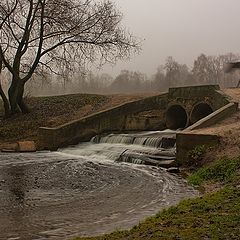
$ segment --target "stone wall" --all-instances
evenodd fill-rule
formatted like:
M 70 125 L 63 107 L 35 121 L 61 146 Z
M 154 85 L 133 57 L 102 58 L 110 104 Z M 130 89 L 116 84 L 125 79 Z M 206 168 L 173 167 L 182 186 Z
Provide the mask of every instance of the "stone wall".
M 181 104 L 186 110 L 189 115 L 193 107 L 194 106 L 200 102 L 204 102 L 210 105 L 214 111 L 227 104 L 231 101 L 230 97 L 224 94 L 220 89 L 218 85 L 204 85 L 200 86 L 183 87 L 179 88 L 171 88 L 169 89 L 168 100 L 168 106 L 170 106 L 174 104 Z
M 218 85 L 204 85 L 200 86 L 183 87 L 177 88 L 171 88 L 169 89 L 167 109 L 166 112 L 168 115 L 168 110 L 173 109 L 171 108 L 179 106 L 179 110 L 181 108 L 185 110 L 186 119 L 185 122 L 184 127 L 188 127 L 188 126 L 193 123 L 190 121 L 191 117 L 191 114 L 194 108 L 197 104 L 202 103 L 206 104 L 214 111 L 226 105 L 231 101 L 230 97 L 226 95 L 221 91 L 220 90 Z M 176 119 L 179 117 L 177 115 L 173 117 Z M 171 119 L 169 119 L 170 123 L 166 125 L 171 125 Z M 180 121 L 182 117 L 181 115 L 180 115 L 179 116 Z
M 228 104 L 218 109 L 209 115 L 190 126 L 186 129 L 183 131 L 186 132 L 191 131 L 197 129 L 205 128 L 213 125 L 229 117 L 238 110 L 238 104 L 234 103 L 228 103 Z
M 206 102 L 215 110 L 229 103 L 229 98 L 220 91 L 218 86 L 213 85 L 209 86 L 201 86 L 174 88 L 170 88 L 168 93 L 163 94 L 124 104 L 118 106 L 65 124 L 56 128 L 49 128 L 43 127 L 39 129 L 39 149 L 56 149 L 71 144 L 75 144 L 81 141 L 89 141 L 94 135 L 106 132 L 119 132 L 153 130 L 161 130 L 165 128 L 166 124 L 166 111 L 168 107 L 174 104 L 181 105 L 186 111 L 188 119 L 194 105 L 200 102 Z M 150 113 L 146 112 L 150 110 L 158 110 Z
M 53 150 L 59 147 L 66 146 L 70 144 L 75 144 L 81 141 L 89 141 L 94 135 L 106 132 L 138 131 L 142 131 L 153 128 L 156 129 L 163 129 L 163 118 L 159 117 L 160 118 L 152 117 L 153 118 L 136 115 L 140 112 L 143 112 L 152 109 L 158 109 L 162 110 L 162 116 L 167 104 L 167 94 L 161 94 L 161 95 L 150 97 L 140 100 L 127 103 L 83 118 L 78 120 L 67 123 L 56 128 L 52 128 L 40 127 L 39 132 L 40 144 L 39 149 L 49 149 Z
M 207 148 L 218 144 L 220 140 L 219 136 L 215 135 L 207 134 L 194 134 L 190 132 L 181 132 L 183 133 L 178 133 L 176 137 L 177 153 L 176 155 L 177 163 L 182 166 L 187 165 L 189 164 L 191 160 L 189 156 L 189 152 L 198 146 L 203 146 Z

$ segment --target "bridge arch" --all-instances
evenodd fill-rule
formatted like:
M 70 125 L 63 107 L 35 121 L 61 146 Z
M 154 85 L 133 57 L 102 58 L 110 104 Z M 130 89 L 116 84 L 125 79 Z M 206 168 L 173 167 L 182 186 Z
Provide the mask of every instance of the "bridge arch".
M 213 112 L 213 109 L 212 108 L 208 103 L 204 102 L 200 102 L 199 104 L 198 102 L 195 106 L 194 105 L 190 114 L 190 120 L 191 124 L 193 124 L 203 118 L 207 116 Z
M 179 104 L 177 104 L 169 106 L 166 112 L 166 124 L 167 128 L 175 130 L 180 128 L 184 128 L 188 126 L 188 116 L 187 112 L 183 106 Z

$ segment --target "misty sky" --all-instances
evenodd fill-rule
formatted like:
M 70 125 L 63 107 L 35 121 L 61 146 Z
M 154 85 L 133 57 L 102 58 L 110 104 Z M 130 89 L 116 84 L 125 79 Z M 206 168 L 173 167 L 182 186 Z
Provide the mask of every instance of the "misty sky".
M 167 56 L 173 56 L 178 62 L 187 64 L 191 67 L 195 58 L 201 53 L 209 55 L 214 55 L 231 52 L 236 53 L 240 53 L 240 0 L 111 0 L 115 2 L 119 9 L 123 12 L 124 16 L 123 24 L 130 32 L 144 40 L 141 53 L 137 56 L 132 58 L 130 62 L 119 62 L 115 67 L 105 66 L 101 71 L 115 75 L 119 73 L 121 69 L 126 69 L 144 72 L 150 75 L 154 73 L 159 65 L 164 63 Z

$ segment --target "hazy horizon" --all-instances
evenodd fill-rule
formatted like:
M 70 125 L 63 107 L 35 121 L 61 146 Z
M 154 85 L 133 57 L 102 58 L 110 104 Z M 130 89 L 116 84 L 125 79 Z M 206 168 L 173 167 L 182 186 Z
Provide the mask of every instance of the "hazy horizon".
M 116 66 L 104 66 L 100 72 L 106 72 L 115 76 L 123 69 L 143 72 L 147 74 L 153 74 L 159 65 L 164 64 L 165 60 L 168 56 L 172 56 L 180 63 L 185 63 L 191 67 L 194 60 L 202 53 L 209 55 L 213 55 L 224 54 L 229 52 L 240 53 L 240 33 L 237 28 L 240 23 L 240 15 L 238 10 L 240 6 L 240 1 L 234 0 L 183 0 L 179 1 L 173 0 L 133 0 L 129 1 L 125 0 L 111 0 L 115 2 L 118 8 L 124 14 L 123 22 L 124 26 L 134 35 L 143 40 L 142 49 L 141 53 L 137 56 L 132 56 L 131 60 L 126 62 L 118 62 Z

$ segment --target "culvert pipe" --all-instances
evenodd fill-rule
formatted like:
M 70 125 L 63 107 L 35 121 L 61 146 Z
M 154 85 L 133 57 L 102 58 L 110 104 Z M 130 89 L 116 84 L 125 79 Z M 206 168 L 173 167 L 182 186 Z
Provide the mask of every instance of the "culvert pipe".
M 169 107 L 166 112 L 166 124 L 167 128 L 175 130 L 180 128 L 184 128 L 188 126 L 188 115 L 184 107 L 180 105 L 176 104 Z
M 202 103 L 204 102 L 200 103 L 199 103 L 194 106 L 191 112 L 190 116 L 190 120 L 191 124 L 193 124 L 203 118 L 207 116 L 213 112 L 213 110 L 211 106 L 207 103 Z

